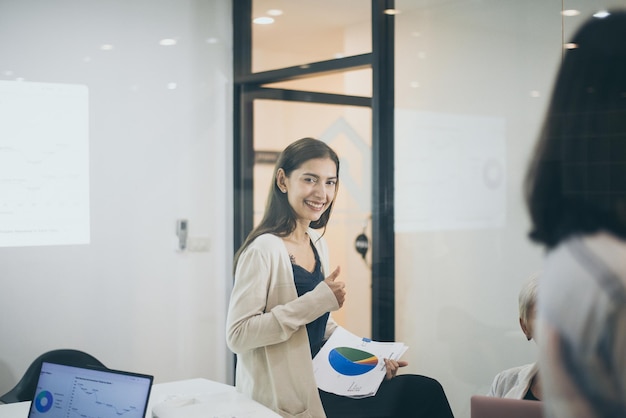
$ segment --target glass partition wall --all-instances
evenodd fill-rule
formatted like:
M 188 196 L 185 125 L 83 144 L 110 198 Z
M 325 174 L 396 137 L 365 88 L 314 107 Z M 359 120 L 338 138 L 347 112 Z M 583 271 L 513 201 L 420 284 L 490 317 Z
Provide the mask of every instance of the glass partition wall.
M 380 120 L 392 121 L 393 89 L 385 86 L 393 84 L 392 60 L 383 58 L 393 54 L 391 15 L 383 13 L 393 2 L 389 0 L 364 0 L 290 2 L 273 0 L 246 0 L 233 3 L 235 46 L 235 240 L 236 249 L 262 216 L 277 154 L 290 143 L 302 137 L 316 137 L 326 142 L 338 152 L 341 162 L 339 190 L 333 215 L 325 233 L 331 252 L 331 266 L 342 266 L 341 278 L 349 287 L 349 295 L 342 309 L 332 314 L 338 322 L 356 334 L 387 340 L 394 339 L 393 278 L 393 227 L 383 227 L 381 220 L 393 221 L 384 211 L 392 210 L 393 200 L 387 199 L 385 204 L 376 204 L 378 198 L 386 198 L 375 191 L 388 188 L 374 187 L 383 159 L 392 157 L 392 136 L 388 132 L 393 126 Z
M 251 74 L 286 75 L 257 86 L 245 84 L 245 100 L 235 109 L 248 109 L 254 120 L 241 120 L 234 130 L 254 140 L 235 152 L 242 172 L 250 168 L 239 184 L 252 183 L 248 190 L 250 221 L 242 230 L 251 228 L 261 218 L 276 153 L 301 136 L 316 136 L 328 141 L 339 152 L 343 164 L 338 206 L 326 235 L 332 250 L 331 264 L 342 266 L 342 279 L 348 283 L 348 300 L 336 319 L 353 332 L 369 337 L 387 326 L 395 339 L 410 346 L 404 358 L 411 364 L 402 371 L 427 375 L 441 381 L 457 418 L 470 418 L 469 401 L 472 394 L 486 394 L 495 375 L 501 370 L 535 361 L 535 342 L 527 342 L 518 324 L 518 293 L 525 280 L 540 269 L 543 253 L 527 239 L 529 223 L 522 191 L 523 178 L 547 106 L 553 82 L 566 43 L 581 22 L 601 10 L 626 6 L 626 1 L 565 0 L 396 0 L 392 23 L 396 45 L 391 56 L 395 69 L 386 88 L 396 107 L 386 121 L 367 100 L 376 95 L 376 80 L 368 54 L 374 49 L 369 0 L 303 1 L 253 0 L 250 18 L 272 17 L 276 26 L 251 24 Z M 385 293 L 376 288 L 377 272 L 371 270 L 372 254 L 384 247 L 394 262 Z M 323 67 L 341 59 L 353 60 L 341 71 L 327 71 L 314 77 L 292 77 L 295 68 L 305 72 L 310 62 Z M 369 252 L 362 258 L 353 245 L 356 237 L 363 232 L 370 240 Z M 394 314 L 378 324 L 377 303 L 391 307 Z M 392 242 L 385 246 L 376 238 L 383 233 L 392 235 Z M 392 199 L 389 211 L 380 211 L 385 201 L 376 195 Z M 390 123 L 386 136 L 380 136 L 379 123 Z M 378 154 L 387 151 L 393 154 L 383 163 Z M 274 96 L 264 88 L 276 89 Z
M 469 400 L 472 394 L 486 394 L 495 375 L 501 370 L 535 361 L 535 342 L 527 341 L 518 324 L 518 294 L 524 281 L 541 267 L 542 250 L 527 239 L 529 223 L 522 190 L 525 171 L 547 107 L 554 77 L 562 56 L 564 45 L 581 22 L 600 10 L 626 6 L 626 1 L 572 1 L 550 0 L 535 1 L 495 0 L 471 1 L 430 1 L 396 0 L 396 7 L 402 12 L 396 16 L 395 187 L 396 337 L 411 347 L 405 356 L 410 363 L 410 371 L 435 377 L 441 382 L 451 402 L 456 417 L 470 417 Z

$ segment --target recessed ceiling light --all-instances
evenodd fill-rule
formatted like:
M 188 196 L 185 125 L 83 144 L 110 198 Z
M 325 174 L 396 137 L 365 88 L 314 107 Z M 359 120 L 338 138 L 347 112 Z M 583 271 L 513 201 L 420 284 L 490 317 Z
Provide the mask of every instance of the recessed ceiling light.
M 604 18 L 610 15 L 610 13 L 606 10 L 601 10 L 594 14 L 593 13 L 593 17 L 600 18 Z
M 566 43 L 565 45 L 564 43 L 564 48 L 567 49 L 574 49 L 578 48 L 578 44 L 574 43 Z
M 532 90 L 530 93 L 530 96 L 534 98 L 536 98 L 540 97 L 540 92 L 536 90 Z
M 209 38 L 207 38 L 206 41 L 207 43 L 212 44 L 216 44 L 220 41 L 217 38 L 213 37 Z
M 99 48 L 104 51 L 109 51 L 114 49 L 114 46 L 110 44 L 104 44 Z
M 416 81 L 412 81 L 411 83 L 410 81 L 410 87 L 413 88 L 418 88 L 420 87 L 420 83 Z
M 383 11 L 385 12 L 384 13 L 388 15 L 396 15 L 401 13 L 401 11 L 397 9 L 387 9 Z
M 163 46 L 172 46 L 177 44 L 177 41 L 174 39 L 168 38 L 166 38 L 159 41 L 159 44 Z
M 278 9 L 271 9 L 266 12 L 269 16 L 281 16 L 283 13 L 283 11 Z
M 580 12 L 579 10 L 571 9 L 566 9 L 568 10 L 564 10 L 561 12 L 563 16 L 572 17 L 572 16 L 576 16 L 580 14 Z
M 177 83 L 173 82 L 171 82 L 167 84 L 167 89 L 172 90 L 176 89 L 177 87 Z
M 274 19 L 270 17 L 263 16 L 263 17 L 254 18 L 253 23 L 258 24 L 265 25 L 274 23 Z

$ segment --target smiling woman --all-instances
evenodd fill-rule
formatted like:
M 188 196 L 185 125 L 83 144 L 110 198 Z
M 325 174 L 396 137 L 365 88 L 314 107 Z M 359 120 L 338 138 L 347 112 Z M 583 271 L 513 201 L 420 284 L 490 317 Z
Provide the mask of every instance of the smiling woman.
M 405 417 L 411 415 L 435 417 L 451 417 L 452 413 L 443 389 L 436 380 L 424 376 L 410 375 L 396 376 L 399 367 L 407 366 L 407 362 L 384 359 L 386 378 L 376 395 L 365 399 L 354 399 L 335 395 L 318 390 L 314 375 L 312 359 L 337 327 L 330 313 L 342 308 L 346 294 L 344 282 L 337 280 L 341 268 L 330 269 L 328 248 L 323 236 L 337 195 L 340 162 L 337 154 L 325 142 L 312 138 L 302 138 L 289 145 L 280 155 L 275 167 L 266 208 L 261 222 L 250 234 L 235 256 L 235 281 L 230 302 L 227 323 L 227 344 L 237 354 L 236 385 L 242 392 L 286 417 L 304 416 L 317 417 Z

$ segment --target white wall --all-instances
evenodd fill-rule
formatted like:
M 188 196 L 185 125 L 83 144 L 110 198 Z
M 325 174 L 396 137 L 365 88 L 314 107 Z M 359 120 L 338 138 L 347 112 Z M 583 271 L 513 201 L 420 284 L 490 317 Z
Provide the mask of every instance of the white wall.
M 231 380 L 230 364 L 232 357 L 224 344 L 224 325 L 232 256 L 232 178 L 231 21 L 230 2 L 219 0 L 17 0 L 0 2 L 0 80 L 86 85 L 89 91 L 90 243 L 86 245 L 0 247 L 0 394 L 12 388 L 35 356 L 54 348 L 77 348 L 93 354 L 109 367 L 154 374 L 156 383 L 197 376 L 227 382 Z M 175 219 L 188 218 L 191 237 L 209 238 L 209 251 L 188 253 L 176 252 Z M 178 45 L 166 47 L 158 44 L 162 38 L 175 38 Z M 113 44 L 113 50 L 100 50 L 102 44 Z

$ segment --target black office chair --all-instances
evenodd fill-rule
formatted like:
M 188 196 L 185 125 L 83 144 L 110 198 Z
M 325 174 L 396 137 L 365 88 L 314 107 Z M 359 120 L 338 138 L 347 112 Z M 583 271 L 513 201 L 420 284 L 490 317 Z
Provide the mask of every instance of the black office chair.
M 13 389 L 0 397 L 0 403 L 12 403 L 26 401 L 32 401 L 43 361 L 73 366 L 93 366 L 107 368 L 100 361 L 91 355 L 82 351 L 71 349 L 57 349 L 45 353 L 36 358 L 27 369 L 23 376 Z

